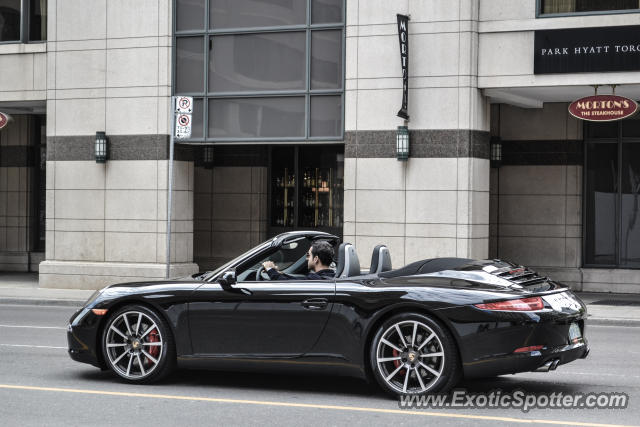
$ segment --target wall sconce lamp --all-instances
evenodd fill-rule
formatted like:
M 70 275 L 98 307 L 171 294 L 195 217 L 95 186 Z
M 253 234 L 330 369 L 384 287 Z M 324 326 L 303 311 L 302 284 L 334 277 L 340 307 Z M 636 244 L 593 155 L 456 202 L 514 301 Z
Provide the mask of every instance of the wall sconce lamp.
M 203 149 L 202 156 L 203 164 L 206 170 L 207 169 L 212 169 L 214 164 L 214 147 L 210 146 L 204 146 Z
M 106 132 L 96 132 L 95 145 L 95 157 L 96 163 L 106 163 L 108 155 L 108 146 L 107 148 L 108 140 L 105 133 Z
M 397 159 L 404 161 L 408 160 L 409 154 L 409 132 L 407 126 L 397 126 L 396 143 L 396 147 Z
M 490 149 L 490 166 L 494 168 L 500 168 L 502 161 L 502 148 L 501 139 L 497 137 L 491 138 Z

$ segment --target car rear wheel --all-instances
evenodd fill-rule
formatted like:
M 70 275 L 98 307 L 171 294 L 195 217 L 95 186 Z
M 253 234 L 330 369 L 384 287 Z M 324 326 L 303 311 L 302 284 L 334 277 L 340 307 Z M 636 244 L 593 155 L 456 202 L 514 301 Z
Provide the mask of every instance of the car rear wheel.
M 138 305 L 130 305 L 122 308 L 113 314 L 106 323 L 102 335 L 102 347 L 104 359 L 111 370 L 124 380 L 134 383 L 148 383 L 157 381 L 169 374 L 175 365 L 175 352 L 174 343 L 171 331 L 165 321 L 154 312 L 146 307 Z
M 370 350 L 370 362 L 374 376 L 384 390 L 394 395 L 423 394 L 433 392 L 446 392 L 457 383 L 460 373 L 459 359 L 456 345 L 452 336 L 440 323 L 427 316 L 415 313 L 406 313 L 393 316 L 381 325 L 374 336 Z

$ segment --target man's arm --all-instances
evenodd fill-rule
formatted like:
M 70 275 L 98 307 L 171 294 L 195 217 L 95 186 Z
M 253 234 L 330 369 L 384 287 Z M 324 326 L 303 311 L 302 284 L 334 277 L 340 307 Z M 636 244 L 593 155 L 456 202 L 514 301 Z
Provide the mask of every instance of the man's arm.
M 265 261 L 262 265 L 265 270 L 269 276 L 271 280 L 290 280 L 295 279 L 287 274 L 282 273 L 278 271 L 274 262 L 272 261 Z M 259 277 L 255 279 L 260 280 Z
M 307 275 L 307 279 L 310 280 L 331 280 L 335 278 L 335 271 L 329 269 L 325 269 L 318 272 L 311 272 Z
M 269 276 L 271 280 L 290 280 L 294 279 L 294 278 L 284 273 L 280 273 L 279 271 L 274 268 L 271 268 L 267 270 L 266 271 Z

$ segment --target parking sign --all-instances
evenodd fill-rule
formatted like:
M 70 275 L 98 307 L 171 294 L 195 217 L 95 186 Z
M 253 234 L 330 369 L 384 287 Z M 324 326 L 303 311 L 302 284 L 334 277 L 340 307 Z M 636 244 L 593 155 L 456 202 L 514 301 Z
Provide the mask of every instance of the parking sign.
M 193 98 L 186 96 L 177 96 L 176 99 L 175 108 L 175 112 L 179 114 L 192 114 L 193 110 Z

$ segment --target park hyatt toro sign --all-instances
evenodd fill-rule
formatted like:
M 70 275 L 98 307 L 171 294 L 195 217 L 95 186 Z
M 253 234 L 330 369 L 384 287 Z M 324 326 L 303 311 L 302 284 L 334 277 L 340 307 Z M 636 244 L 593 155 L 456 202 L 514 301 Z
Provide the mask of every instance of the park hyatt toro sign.
M 619 120 L 630 116 L 636 113 L 638 106 L 636 102 L 630 99 L 624 97 L 613 95 L 596 95 L 579 99 L 573 102 L 569 106 L 569 110 L 570 114 L 579 119 L 590 121 L 610 121 Z
M 632 26 L 602 27 L 566 29 L 556 30 L 541 30 L 535 31 L 534 46 L 534 74 L 594 72 L 619 71 L 640 71 L 640 25 Z

